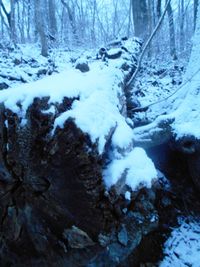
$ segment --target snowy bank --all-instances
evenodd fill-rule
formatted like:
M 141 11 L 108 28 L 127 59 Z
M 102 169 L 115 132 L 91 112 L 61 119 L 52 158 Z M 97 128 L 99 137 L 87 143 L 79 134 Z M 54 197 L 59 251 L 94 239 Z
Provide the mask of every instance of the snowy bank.
M 200 232 L 200 226 L 198 221 L 192 221 L 194 222 L 186 223 L 188 222 L 183 222 L 178 228 L 174 229 L 172 233 L 171 232 L 171 237 L 167 240 L 164 246 L 164 252 L 165 256 L 163 261 L 161 262 L 159 266 L 161 267 L 165 267 L 178 266 L 182 267 L 186 266 L 199 267 L 200 259 L 200 238 L 199 240 Z
M 136 147 L 133 150 L 124 157 L 116 159 L 113 160 L 108 166 L 104 173 L 105 181 L 106 185 L 108 188 L 115 184 L 119 180 L 119 176 L 120 177 L 126 176 L 126 182 L 124 182 L 134 190 L 138 188 L 136 187 L 143 186 L 150 188 L 151 186 L 152 180 L 156 178 L 157 177 L 157 173 L 154 166 L 153 162 L 147 156 L 145 152 L 142 148 Z

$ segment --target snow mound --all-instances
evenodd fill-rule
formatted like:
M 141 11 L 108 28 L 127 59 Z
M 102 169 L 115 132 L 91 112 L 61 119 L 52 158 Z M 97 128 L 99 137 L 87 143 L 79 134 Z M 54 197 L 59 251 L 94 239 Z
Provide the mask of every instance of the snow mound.
M 49 97 L 49 104 L 52 105 L 62 102 L 64 97 L 73 98 L 79 98 L 79 101 L 75 101 L 71 110 L 60 115 L 55 122 L 55 127 L 62 127 L 65 121 L 70 117 L 74 119 L 78 127 L 89 134 L 93 142 L 98 141 L 99 143 L 99 149 L 102 153 L 105 142 L 105 138 L 109 133 L 110 129 L 116 125 L 119 120 L 119 125 L 123 119 L 123 118 L 119 111 L 121 107 L 119 99 L 123 94 L 120 85 L 123 81 L 124 73 L 117 68 L 109 66 L 102 62 L 94 62 L 90 67 L 91 70 L 87 73 L 81 73 L 79 70 L 71 69 L 64 72 L 43 78 L 43 79 L 6 90 L 2 90 L 0 93 L 1 102 L 4 102 L 5 107 L 9 108 L 24 119 L 25 117 L 26 111 L 35 98 Z
M 172 110 L 175 110 L 172 115 L 175 119 L 172 126 L 175 135 L 177 139 L 181 138 L 188 135 L 192 136 L 200 140 L 200 129 L 199 125 L 200 111 L 199 104 L 200 106 L 200 70 L 199 66 L 200 58 L 199 48 L 200 28 L 198 23 L 195 33 L 193 37 L 193 43 L 191 55 L 183 81 L 183 86 L 180 91 L 175 94 L 172 99 L 173 104 L 172 106 Z
M 166 241 L 164 248 L 164 254 L 166 255 L 164 259 L 160 264 L 159 266 L 162 267 L 172 267 L 170 266 L 179 267 L 189 266 L 194 267 L 199 267 L 200 265 L 200 226 L 199 222 L 191 222 L 189 223 L 183 222 L 181 226 L 178 228 L 174 229 L 172 233 L 170 238 Z
M 199 125 L 200 111 L 199 107 L 200 103 L 200 84 L 195 84 L 197 83 L 193 81 L 187 85 L 189 91 L 186 96 L 184 100 L 179 107 L 176 112 L 174 112 L 175 121 L 173 125 L 172 126 L 177 139 L 189 135 L 189 136 L 193 136 L 198 139 L 200 139 L 200 129 Z M 200 74 L 198 78 L 200 81 Z
M 117 183 L 117 181 L 121 178 L 125 177 L 125 182 L 133 191 L 135 190 L 140 186 L 144 186 L 150 188 L 152 183 L 152 180 L 156 178 L 157 176 L 157 172 L 151 159 L 147 156 L 145 151 L 142 148 L 136 147 L 134 149 L 125 156 L 117 159 L 115 159 L 108 165 L 106 170 L 104 172 L 104 179 L 105 183 L 108 188 Z
M 124 117 L 121 113 L 125 100 L 123 89 L 123 83 L 127 73 L 121 67 L 124 61 L 131 65 L 133 54 L 124 50 L 120 58 L 113 60 L 106 61 L 90 59 L 89 65 L 90 71 L 84 74 L 78 70 L 71 68 L 61 73 L 46 77 L 40 80 L 8 89 L 0 91 L 0 101 L 8 108 L 17 113 L 25 122 L 26 111 L 35 98 L 49 97 L 49 105 L 52 106 L 56 103 L 61 103 L 64 97 L 79 99 L 73 102 L 72 109 L 61 114 L 56 118 L 54 128 L 59 127 L 63 127 L 64 123 L 68 118 L 72 118 L 80 129 L 84 132 L 90 135 L 92 142 L 97 143 L 100 155 L 103 152 L 106 141 L 106 137 L 109 136 L 113 129 L 116 129 L 114 141 L 115 145 L 120 147 L 129 146 L 133 137 L 131 129 L 126 122 Z M 133 45 L 135 53 L 138 53 L 138 45 Z M 128 40 L 128 45 L 136 42 Z

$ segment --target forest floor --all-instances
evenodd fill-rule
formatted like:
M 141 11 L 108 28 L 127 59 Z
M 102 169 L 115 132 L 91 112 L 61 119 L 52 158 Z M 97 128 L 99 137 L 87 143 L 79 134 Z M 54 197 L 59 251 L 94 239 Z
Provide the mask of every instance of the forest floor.
M 40 56 L 39 48 L 32 46 L 20 46 L 16 49 L 9 48 L 0 50 L 0 90 L 14 87 L 17 85 L 27 83 L 41 79 L 48 75 L 52 75 L 74 67 L 76 60 L 83 56 L 88 57 L 94 55 L 94 51 L 82 52 L 84 51 L 70 51 L 66 49 L 52 50 L 48 58 Z M 146 61 L 143 65 L 137 77 L 134 85 L 136 89 L 135 96 L 140 103 L 141 107 L 161 101 L 162 101 L 176 90 L 181 85 L 184 69 L 183 65 L 174 63 L 163 63 L 162 65 L 155 62 L 150 62 Z M 164 245 L 163 249 L 166 256 L 159 266 L 163 267 L 178 266 L 186 266 L 199 267 L 200 257 L 200 241 L 199 237 L 200 233 L 200 224 L 195 214 L 187 217 L 180 216 L 179 223 L 179 227 L 174 228 L 170 237 Z M 134 122 L 139 125 L 145 121 L 147 123 L 153 121 L 156 117 L 164 112 L 159 105 L 155 104 L 146 112 L 141 112 L 134 115 Z

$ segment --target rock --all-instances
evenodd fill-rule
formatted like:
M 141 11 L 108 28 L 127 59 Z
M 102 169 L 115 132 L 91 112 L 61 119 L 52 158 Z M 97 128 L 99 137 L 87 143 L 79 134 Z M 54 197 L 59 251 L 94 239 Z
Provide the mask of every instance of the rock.
M 76 226 L 72 226 L 72 227 L 73 228 L 64 230 L 63 236 L 67 239 L 69 247 L 72 248 L 76 248 L 80 249 L 92 246 L 94 246 L 95 243 L 92 240 L 88 235 L 88 234 L 77 227 Z
M 39 68 L 40 66 L 39 62 L 35 59 L 33 58 L 32 58 L 28 61 L 28 65 L 29 63 L 31 67 L 34 68 Z
M 167 207 L 171 205 L 172 204 L 171 199 L 166 196 L 165 195 L 162 199 L 162 205 L 165 207 Z
M 128 240 L 128 234 L 126 229 L 124 225 L 122 225 L 122 227 L 118 234 L 118 239 L 119 243 L 120 243 L 125 246 L 127 246 Z
M 125 71 L 129 71 L 131 67 L 130 64 L 129 64 L 126 62 L 122 64 L 121 68 Z
M 4 82 L 0 82 L 0 90 L 7 89 L 9 86 Z
M 98 240 L 100 244 L 102 247 L 106 247 L 110 242 L 111 238 L 108 236 L 101 233 L 100 233 L 98 237 Z
M 18 58 L 15 58 L 13 61 L 14 64 L 16 65 L 20 65 L 22 62 L 22 60 Z
M 87 62 L 78 62 L 75 67 L 77 69 L 84 73 L 84 72 L 88 72 L 90 70 Z
M 37 73 L 37 76 L 46 75 L 47 73 L 47 69 L 39 69 Z
M 122 51 L 120 50 L 116 51 L 115 51 L 111 53 L 107 53 L 106 57 L 109 59 L 117 59 L 121 57 L 122 53 Z
M 200 191 L 200 139 L 197 139 L 195 136 L 191 135 L 187 135 L 185 136 L 184 136 L 178 140 L 173 140 L 172 144 L 171 145 L 173 150 L 176 151 L 180 152 L 184 155 L 181 157 L 186 158 L 186 159 L 188 167 L 189 173 L 193 182 L 198 190 Z

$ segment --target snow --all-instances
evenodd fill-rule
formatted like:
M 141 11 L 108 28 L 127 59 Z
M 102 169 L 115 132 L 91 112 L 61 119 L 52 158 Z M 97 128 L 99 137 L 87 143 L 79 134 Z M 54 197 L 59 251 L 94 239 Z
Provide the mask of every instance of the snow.
M 200 23 L 197 23 L 197 27 L 193 39 L 193 45 L 190 59 L 187 68 L 187 70 L 185 74 L 183 83 L 184 85 L 180 92 L 176 97 L 176 106 L 179 105 L 176 111 L 174 112 L 175 120 L 173 127 L 176 138 L 180 138 L 186 135 L 191 135 L 198 139 L 200 138 L 200 129 L 199 125 L 200 109 L 199 110 L 200 102 L 200 69 L 199 65 L 200 59 L 199 49 L 200 27 Z M 200 22 L 200 12 L 198 12 L 198 19 Z
M 77 125 L 83 132 L 87 132 L 90 136 L 93 143 L 95 143 L 98 139 L 99 148 L 99 152 L 102 153 L 106 142 L 106 137 L 109 133 L 111 129 L 115 127 L 117 120 L 121 117 L 118 112 L 116 106 L 110 104 L 110 102 L 106 95 L 102 92 L 94 92 L 91 96 L 84 100 L 80 101 L 75 101 L 73 105 L 72 109 L 64 113 L 56 119 L 55 123 L 55 127 L 59 126 L 62 127 L 65 121 L 69 118 L 74 118 Z M 99 100 L 101 101 L 96 101 Z
M 174 94 L 169 98 L 162 102 L 157 104 L 152 108 L 154 111 L 154 119 L 157 112 L 157 116 L 160 115 L 160 111 L 167 113 L 165 117 L 167 119 L 173 119 L 174 121 L 172 124 L 172 130 L 177 140 L 187 135 L 192 136 L 197 139 L 200 139 L 200 128 L 199 124 L 200 112 L 200 69 L 199 65 L 200 59 L 199 47 L 200 31 L 200 12 L 198 12 L 197 27 L 193 39 L 192 43 L 193 43 L 191 54 L 185 73 L 183 77 L 183 81 L 180 87 L 175 88 Z M 174 92 L 170 90 L 170 92 L 168 92 L 168 96 Z M 162 99 L 166 99 L 163 96 Z
M 111 163 L 104 172 L 104 179 L 105 183 L 108 188 L 118 181 L 125 172 L 126 174 L 126 184 L 133 190 L 140 186 L 144 186 L 151 187 L 152 179 L 156 179 L 157 175 L 153 162 L 147 156 L 144 150 L 140 148 L 134 148 L 133 140 L 134 138 L 130 120 L 126 120 L 126 115 L 124 111 L 123 112 L 125 99 L 123 89 L 123 84 L 126 73 L 121 67 L 124 62 L 132 65 L 132 55 L 139 52 L 139 46 L 133 42 L 127 41 L 129 48 L 133 54 L 124 51 L 121 58 L 104 62 L 100 60 L 95 60 L 87 53 L 83 53 L 82 58 L 73 61 L 74 63 L 87 61 L 89 65 L 90 71 L 83 73 L 69 65 L 60 73 L 47 76 L 40 80 L 34 81 L 29 81 L 29 83 L 18 86 L 13 85 L 12 88 L 0 91 L 0 96 L 1 102 L 4 102 L 5 107 L 18 114 L 21 119 L 21 128 L 27 124 L 26 111 L 36 97 L 38 98 L 49 97 L 49 108 L 41 112 L 48 113 L 56 114 L 56 103 L 61 103 L 65 97 L 74 99 L 71 109 L 58 115 L 55 120 L 52 134 L 54 134 L 57 127 L 62 128 L 67 120 L 71 118 L 81 130 L 89 135 L 92 142 L 97 144 L 99 154 L 103 154 L 105 150 L 105 146 L 108 138 L 111 138 L 111 145 L 112 153 Z M 26 58 L 28 53 L 25 48 L 21 48 L 23 51 L 23 57 Z M 41 61 L 46 61 L 46 59 L 41 59 Z
M 157 172 L 154 165 L 152 161 L 147 155 L 145 151 L 142 148 L 136 147 L 130 152 L 127 155 L 121 158 L 115 159 L 109 164 L 104 172 L 104 180 L 107 187 L 109 188 L 113 185 L 120 179 L 124 177 L 125 177 L 126 181 L 125 182 L 133 191 L 137 189 L 139 188 L 137 187 L 144 186 L 150 188 L 152 184 L 152 180 L 156 179 L 157 175 Z
M 73 98 L 79 98 L 73 104 L 72 109 L 61 114 L 55 121 L 54 130 L 58 127 L 63 127 L 65 121 L 70 118 L 73 118 L 79 128 L 90 135 L 92 142 L 98 143 L 99 153 L 103 153 L 104 148 L 107 136 L 116 128 L 113 138 L 113 142 L 114 146 L 127 147 L 132 143 L 133 136 L 131 128 L 126 122 L 125 118 L 121 115 L 122 105 L 121 101 L 123 98 L 122 85 L 125 75 L 125 73 L 118 67 L 126 61 L 120 58 L 119 59 L 107 62 L 98 61 L 91 59 L 88 53 L 83 54 L 83 59 L 90 58 L 89 64 L 90 71 L 86 73 L 83 73 L 71 67 L 60 73 L 45 77 L 41 80 L 39 80 L 11 88 L 0 92 L 0 98 L 7 108 L 8 108 L 19 114 L 24 122 L 26 110 L 33 101 L 34 97 L 49 97 L 49 103 L 52 107 L 56 103 L 61 103 L 64 97 Z M 128 57 L 131 63 L 131 54 L 124 52 L 125 56 Z M 23 54 L 26 58 L 26 49 L 24 49 Z M 133 46 L 136 50 L 137 46 Z M 82 61 L 82 58 L 77 61 Z
M 80 100 L 75 101 L 71 110 L 67 111 L 55 120 L 55 128 L 58 126 L 63 127 L 64 122 L 69 118 L 73 118 L 79 128 L 88 133 L 94 143 L 98 140 L 99 152 L 103 152 L 106 140 L 106 136 L 110 133 L 111 129 L 117 125 L 121 126 L 125 120 L 122 116 L 119 111 L 120 104 L 118 95 L 121 94 L 119 85 L 123 80 L 123 76 L 119 69 L 109 67 L 109 72 L 107 65 L 99 65 L 90 66 L 91 71 L 84 74 L 78 72 L 78 76 L 73 79 L 74 84 L 70 84 L 70 88 L 77 88 L 77 93 L 69 97 L 75 97 L 79 96 Z M 126 140 L 126 143 L 130 143 L 133 136 L 134 135 L 130 134 L 129 126 L 125 127 L 123 124 L 125 132 L 123 133 L 130 138 Z M 122 136 L 118 136 L 115 145 L 123 146 Z M 67 92 L 67 97 L 68 95 L 68 89 Z M 99 76 L 101 80 L 99 81 Z
M 0 77 L 0 82 L 4 82 L 10 87 L 14 87 L 21 83 L 25 83 L 38 80 L 53 73 L 65 71 L 71 68 L 76 60 L 84 52 L 80 51 L 69 51 L 61 49 L 52 49 L 48 58 L 41 56 L 41 52 L 39 47 L 34 44 L 24 45 L 20 44 L 15 48 L 9 47 L 11 46 L 6 47 L 0 51 L 1 64 L 0 73 L 4 78 Z M 13 77 L 18 79 L 11 79 L 8 77 Z
M 193 46 L 190 59 L 185 72 L 183 75 L 183 80 L 181 85 L 172 86 L 172 81 L 173 75 L 181 75 L 176 68 L 173 69 L 172 78 L 168 68 L 163 66 L 164 73 L 154 75 L 155 73 L 159 73 L 157 69 L 150 65 L 145 66 L 148 70 L 147 74 L 140 73 L 140 77 L 135 81 L 139 91 L 137 95 L 142 107 L 150 105 L 149 111 L 136 114 L 134 119 L 137 121 L 144 120 L 142 121 L 153 122 L 147 126 L 146 126 L 135 129 L 135 135 L 139 136 L 141 132 L 145 134 L 150 131 L 159 131 L 155 125 L 162 121 L 174 121 L 171 124 L 172 131 L 176 139 L 180 139 L 185 136 L 192 136 L 197 139 L 200 139 L 200 129 L 199 125 L 200 111 L 199 107 L 200 105 L 200 69 L 199 65 L 200 59 L 199 47 L 200 29 L 198 27 L 193 40 Z M 158 66 L 162 71 L 162 64 Z M 181 80 L 181 76 L 177 78 Z
M 180 226 L 180 227 L 174 229 L 172 232 L 170 237 L 166 242 L 164 246 L 164 252 L 165 256 L 163 260 L 160 264 L 159 266 L 162 267 L 172 267 L 170 266 L 179 267 L 189 267 L 187 266 L 195 267 L 199 267 L 200 265 L 200 226 L 199 221 L 192 221 L 188 223 L 187 222 L 183 222 Z
M 125 148 L 127 148 L 132 144 L 133 136 L 133 132 L 129 125 L 127 123 L 124 117 L 121 116 L 118 120 L 117 125 L 117 127 L 113 135 L 112 139 L 112 143 L 114 147 L 117 146 Z
M 128 191 L 126 191 L 125 194 L 125 199 L 130 201 L 131 199 L 131 193 Z

